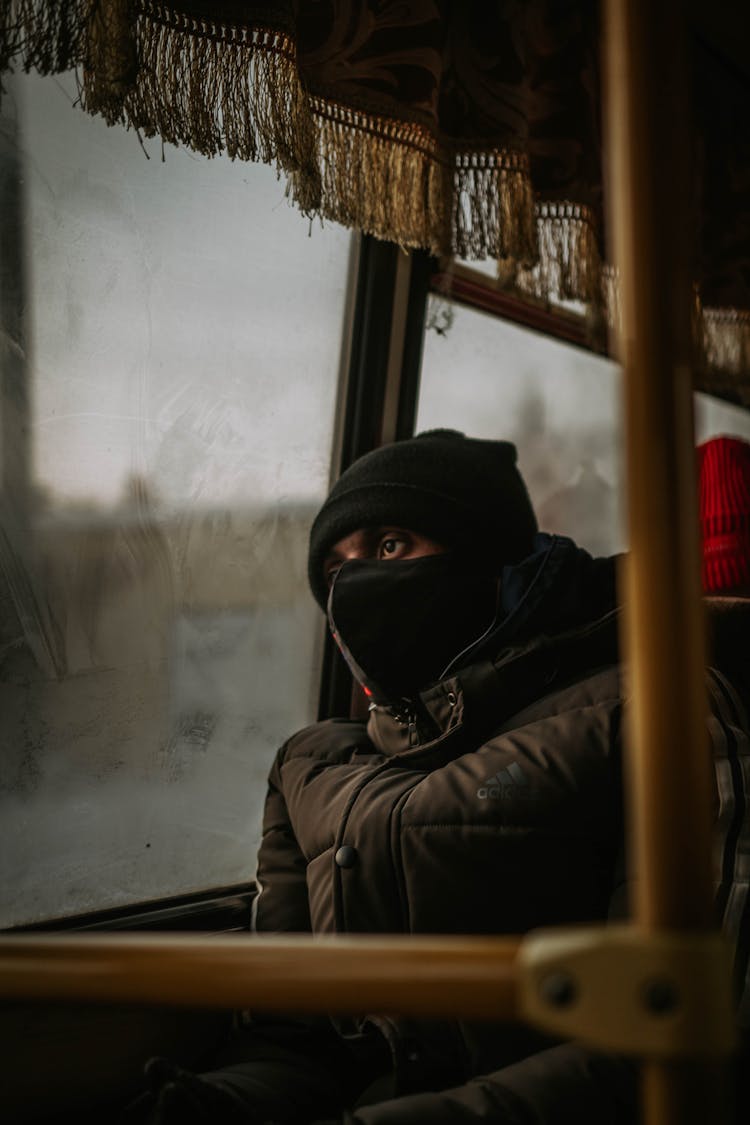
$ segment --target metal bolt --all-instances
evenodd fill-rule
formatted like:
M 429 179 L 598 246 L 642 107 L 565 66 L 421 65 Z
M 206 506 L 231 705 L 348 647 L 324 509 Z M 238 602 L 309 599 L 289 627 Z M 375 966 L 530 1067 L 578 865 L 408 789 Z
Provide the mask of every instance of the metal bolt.
M 569 973 L 560 971 L 551 973 L 543 978 L 540 983 L 540 993 L 544 1001 L 553 1007 L 562 1008 L 570 1006 L 577 998 L 578 991 L 576 981 Z
M 665 978 L 658 978 L 646 983 L 643 992 L 643 998 L 644 1004 L 648 1011 L 654 1015 L 665 1015 L 671 1013 L 678 1007 L 680 1000 L 678 991 L 673 982 Z

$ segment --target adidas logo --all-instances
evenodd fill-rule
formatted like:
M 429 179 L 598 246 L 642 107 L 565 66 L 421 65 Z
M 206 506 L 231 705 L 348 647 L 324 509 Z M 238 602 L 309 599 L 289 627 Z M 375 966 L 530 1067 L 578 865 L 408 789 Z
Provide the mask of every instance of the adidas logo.
M 529 781 L 521 768 L 515 761 L 507 767 L 501 770 L 477 790 L 477 797 L 482 800 L 491 799 L 502 799 L 511 796 L 528 796 L 529 790 Z

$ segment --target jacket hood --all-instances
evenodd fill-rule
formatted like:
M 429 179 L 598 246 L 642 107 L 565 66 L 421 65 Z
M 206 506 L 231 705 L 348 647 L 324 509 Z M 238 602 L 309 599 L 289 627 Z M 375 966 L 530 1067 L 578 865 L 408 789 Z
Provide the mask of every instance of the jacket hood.
M 447 671 L 455 671 L 478 659 L 490 658 L 509 645 L 521 644 L 539 635 L 551 636 L 582 626 L 603 616 L 617 607 L 616 569 L 619 556 L 595 558 L 567 537 L 537 532 L 531 554 L 519 563 L 502 569 L 500 608 L 496 625 L 486 636 L 454 660 Z

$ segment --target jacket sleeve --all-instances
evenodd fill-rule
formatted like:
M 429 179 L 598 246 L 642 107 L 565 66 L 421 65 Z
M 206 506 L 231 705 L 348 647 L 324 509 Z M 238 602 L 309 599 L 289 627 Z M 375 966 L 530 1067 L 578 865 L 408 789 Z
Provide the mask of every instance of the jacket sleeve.
M 306 876 L 307 863 L 294 834 L 283 793 L 281 771 L 289 743 L 286 743 L 277 754 L 269 776 L 256 878 L 257 894 L 253 905 L 252 930 L 259 932 L 311 932 Z
M 247 1105 L 259 1106 L 273 1121 L 302 1120 L 308 1115 L 341 1108 L 352 1100 L 378 1069 L 385 1066 L 389 1057 L 385 1043 L 373 1027 L 368 1034 L 353 1034 L 349 1040 L 339 1034 L 326 1015 L 278 1017 L 248 1014 L 244 1032 L 234 1043 L 230 1065 L 203 1077 L 229 1091 Z M 283 787 L 282 770 L 290 742 L 279 750 L 269 775 L 256 882 L 259 890 L 253 908 L 253 931 L 260 933 L 311 932 L 311 925 L 306 874 L 307 861 L 297 842 L 287 807 Z

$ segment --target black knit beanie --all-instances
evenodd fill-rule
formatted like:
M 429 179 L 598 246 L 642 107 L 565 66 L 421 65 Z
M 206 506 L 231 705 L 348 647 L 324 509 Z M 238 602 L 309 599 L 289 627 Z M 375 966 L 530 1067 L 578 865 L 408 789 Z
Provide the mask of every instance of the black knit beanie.
M 441 429 L 422 433 L 416 437 L 377 448 L 361 457 L 339 477 L 311 527 L 308 562 L 309 583 L 316 599 L 323 609 L 328 595 L 323 566 L 329 551 L 338 540 L 362 528 L 385 526 L 401 527 L 429 536 L 448 548 L 463 549 L 499 568 L 527 556 L 538 526 L 524 482 L 516 467 L 516 448 L 511 442 L 473 439 L 453 430 Z

